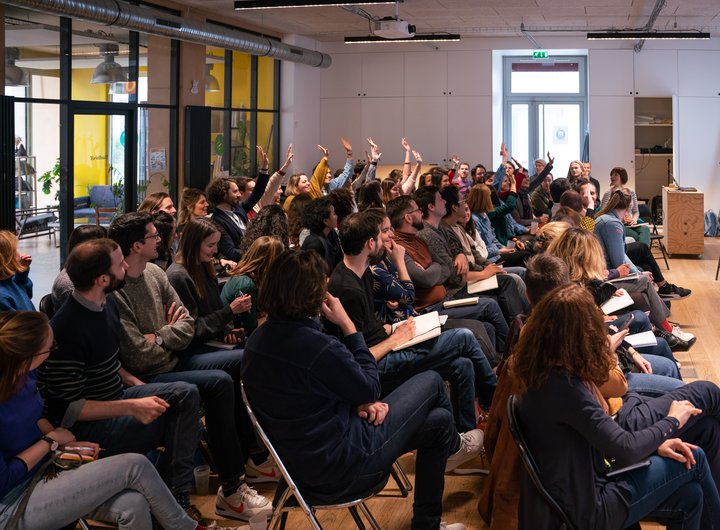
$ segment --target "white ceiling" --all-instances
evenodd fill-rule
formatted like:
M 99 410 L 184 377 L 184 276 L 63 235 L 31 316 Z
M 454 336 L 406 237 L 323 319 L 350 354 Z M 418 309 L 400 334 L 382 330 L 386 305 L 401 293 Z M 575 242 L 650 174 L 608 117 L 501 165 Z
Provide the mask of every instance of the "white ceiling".
M 405 0 L 399 7 L 400 17 L 416 26 L 419 33 L 436 32 L 458 33 L 467 37 L 488 37 L 520 35 L 521 22 L 530 33 L 581 34 L 589 30 L 601 30 L 613 28 L 639 29 L 645 26 L 655 5 L 655 0 Z M 293 8 L 250 11 L 233 11 L 234 0 L 180 0 L 184 4 L 212 14 L 217 21 L 232 18 L 275 33 L 303 35 L 324 41 L 340 41 L 346 36 L 360 36 L 369 34 L 367 20 L 340 7 Z M 693 29 L 712 32 L 713 36 L 720 35 L 720 0 L 667 0 L 652 29 Z M 394 14 L 394 6 L 390 5 L 361 6 L 367 13 L 380 18 Z

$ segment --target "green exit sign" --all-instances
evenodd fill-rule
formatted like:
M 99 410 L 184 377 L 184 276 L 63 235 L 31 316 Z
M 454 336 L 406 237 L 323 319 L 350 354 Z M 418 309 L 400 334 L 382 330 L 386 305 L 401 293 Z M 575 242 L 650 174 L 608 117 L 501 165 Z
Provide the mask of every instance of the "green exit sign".
M 547 51 L 543 50 L 535 50 L 537 51 L 533 51 L 533 58 L 536 59 L 546 59 L 549 57 L 549 53 Z

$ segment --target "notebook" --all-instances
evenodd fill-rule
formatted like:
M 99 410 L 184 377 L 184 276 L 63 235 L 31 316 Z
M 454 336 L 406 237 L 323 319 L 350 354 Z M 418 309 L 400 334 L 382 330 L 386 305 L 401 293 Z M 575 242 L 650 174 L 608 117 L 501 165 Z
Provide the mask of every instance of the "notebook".
M 498 285 L 497 275 L 494 275 L 488 278 L 470 283 L 470 281 L 467 285 L 467 290 L 469 294 L 475 294 L 484 292 L 499 288 Z
M 443 302 L 443 307 L 446 308 L 460 307 L 463 306 L 475 305 L 479 302 L 479 297 L 469 297 L 453 300 Z
M 608 315 L 625 308 L 633 305 L 633 300 L 627 292 L 623 290 L 619 290 L 622 294 L 618 296 L 614 296 L 600 306 L 604 313 Z
M 401 345 L 394 348 L 393 351 L 402 350 L 439 336 L 441 332 L 441 326 L 439 314 L 436 310 L 429 313 L 423 314 L 414 318 L 416 329 L 415 336 L 410 340 Z M 397 327 L 404 324 L 405 321 L 391 325 L 393 333 Z
M 640 273 L 631 273 L 624 277 L 621 277 L 615 278 L 611 280 L 606 280 L 610 283 L 614 283 L 626 281 L 631 281 L 636 280 L 640 277 Z
M 633 334 L 634 335 L 627 335 L 624 340 L 626 342 L 635 348 L 639 348 L 649 346 L 657 346 L 657 339 L 652 331 L 645 331 L 645 332 Z

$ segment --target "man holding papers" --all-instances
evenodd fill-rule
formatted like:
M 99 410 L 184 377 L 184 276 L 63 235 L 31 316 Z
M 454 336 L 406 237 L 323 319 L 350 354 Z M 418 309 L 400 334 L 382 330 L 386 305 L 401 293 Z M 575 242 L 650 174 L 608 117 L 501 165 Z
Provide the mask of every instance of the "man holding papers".
M 361 212 L 345 219 L 340 230 L 340 237 L 345 253 L 343 261 L 337 265 L 330 279 L 329 292 L 339 298 L 348 315 L 358 330 L 362 331 L 366 343 L 377 362 L 383 393 L 387 393 L 415 374 L 428 370 L 434 370 L 450 382 L 454 415 L 459 433 L 469 431 L 474 443 L 481 444 L 482 435 L 475 432 L 475 397 L 484 408 L 490 405 L 496 383 L 496 378 L 485 355 L 471 332 L 465 329 L 454 329 L 443 332 L 437 336 L 408 348 L 400 347 L 417 336 L 416 325 L 412 317 L 394 329 L 378 320 L 373 307 L 373 278 L 369 267 L 371 259 L 383 252 L 379 227 L 375 216 L 371 213 Z

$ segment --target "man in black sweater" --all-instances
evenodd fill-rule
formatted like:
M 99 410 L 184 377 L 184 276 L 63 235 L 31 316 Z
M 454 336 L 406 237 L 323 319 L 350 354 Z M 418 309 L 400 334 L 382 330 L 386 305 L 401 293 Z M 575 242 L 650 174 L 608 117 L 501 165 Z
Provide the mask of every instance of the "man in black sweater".
M 115 300 L 107 294 L 124 286 L 126 266 L 120 246 L 110 239 L 98 239 L 83 243 L 74 248 L 67 260 L 65 268 L 76 289 L 51 321 L 57 348 L 38 371 L 38 385 L 45 399 L 47 417 L 53 424 L 70 429 L 78 439 L 93 440 L 105 449 L 102 456 L 131 452 L 144 454 L 160 446 L 166 448 L 159 468 L 165 481 L 182 506 L 192 512 L 198 510 L 189 504 L 188 496 L 193 482 L 193 458 L 199 439 L 199 394 L 196 386 L 183 382 L 145 384 L 121 367 L 118 357 L 120 341 L 120 319 Z

